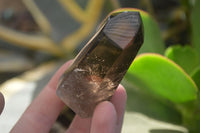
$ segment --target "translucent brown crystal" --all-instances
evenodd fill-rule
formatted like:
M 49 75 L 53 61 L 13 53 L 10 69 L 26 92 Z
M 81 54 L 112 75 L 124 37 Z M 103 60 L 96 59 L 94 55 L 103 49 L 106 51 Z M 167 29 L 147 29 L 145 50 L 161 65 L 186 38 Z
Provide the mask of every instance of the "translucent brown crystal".
M 84 118 L 91 117 L 96 106 L 99 103 L 106 100 L 110 100 L 115 90 L 121 81 L 127 70 L 131 64 L 143 42 L 143 27 L 141 19 L 139 12 L 129 11 L 124 11 L 122 12 L 115 12 L 110 14 L 106 19 L 99 30 L 86 45 L 80 52 L 74 60 L 72 64 L 61 77 L 57 90 L 57 95 L 61 98 L 63 102 L 71 108 L 75 113 Z

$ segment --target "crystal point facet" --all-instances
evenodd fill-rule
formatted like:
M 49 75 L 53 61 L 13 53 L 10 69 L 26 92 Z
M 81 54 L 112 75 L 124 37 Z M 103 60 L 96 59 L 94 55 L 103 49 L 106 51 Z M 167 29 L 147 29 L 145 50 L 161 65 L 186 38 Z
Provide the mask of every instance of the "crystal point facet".
M 122 12 L 114 12 L 109 15 L 104 22 L 99 30 L 94 36 L 86 45 L 77 56 L 74 60 L 72 64 L 61 77 L 57 90 L 57 94 L 64 102 L 67 105 L 77 114 L 81 117 L 85 118 L 87 117 L 91 117 L 96 106 L 99 103 L 106 100 L 110 100 L 115 90 L 121 81 L 127 70 L 131 64 L 143 42 L 143 27 L 141 19 L 139 12 L 129 11 L 124 11 Z

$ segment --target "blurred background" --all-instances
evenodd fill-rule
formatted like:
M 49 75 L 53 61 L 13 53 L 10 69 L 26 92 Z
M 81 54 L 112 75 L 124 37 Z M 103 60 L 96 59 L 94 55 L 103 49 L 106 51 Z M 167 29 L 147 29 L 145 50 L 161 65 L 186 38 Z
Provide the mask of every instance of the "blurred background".
M 148 16 L 143 18 L 145 30 L 145 41 L 140 53 L 154 53 L 163 54 L 165 49 L 178 44 L 182 46 L 191 45 L 191 27 L 190 14 L 194 5 L 195 0 L 107 0 L 0 0 L 0 91 L 4 94 L 6 102 L 4 110 L 0 118 L 0 131 L 3 133 L 9 132 L 9 131 L 29 104 L 41 90 L 60 66 L 69 59 L 72 59 L 95 33 L 100 22 L 107 16 L 109 12 L 122 7 L 137 8 L 147 12 Z M 138 89 L 133 85 L 129 83 L 130 78 L 122 80 L 122 84 L 127 88 L 128 97 L 126 113 L 123 129 L 124 133 L 134 132 L 147 133 L 181 133 L 188 132 L 186 128 L 182 126 L 182 118 L 180 113 L 170 105 L 149 96 Z M 52 133 L 61 133 L 68 127 L 74 116 L 74 113 L 66 107 L 61 113 L 51 130 Z

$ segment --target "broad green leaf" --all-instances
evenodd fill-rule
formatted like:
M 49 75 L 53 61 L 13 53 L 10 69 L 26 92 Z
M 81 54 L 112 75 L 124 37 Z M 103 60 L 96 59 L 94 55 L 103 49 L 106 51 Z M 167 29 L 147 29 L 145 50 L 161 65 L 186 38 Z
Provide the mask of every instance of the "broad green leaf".
M 197 87 L 192 79 L 177 65 L 168 59 L 160 55 L 156 54 L 145 54 L 138 56 L 133 63 L 128 71 L 128 73 L 133 75 L 143 81 L 146 86 L 148 86 L 148 88 L 142 88 L 142 87 L 139 89 L 145 89 L 160 97 L 166 98 L 167 99 L 175 103 L 179 103 L 188 101 L 196 99 L 197 95 Z M 133 84 L 136 81 L 132 80 Z
M 177 46 L 172 46 L 167 49 L 165 53 L 165 56 L 172 60 L 178 64 L 180 66 L 189 74 L 191 74 L 198 65 L 199 61 L 198 56 L 195 50 L 193 49 L 189 46 L 185 46 L 175 45 Z
M 142 89 L 138 89 L 131 84 L 127 79 L 128 79 L 127 74 L 124 79 L 123 78 L 122 84 L 126 89 L 127 94 L 127 98 L 126 111 L 133 112 L 139 112 L 148 116 L 149 117 L 159 120 L 171 123 L 177 124 L 181 124 L 181 115 L 173 106 L 169 105 L 162 101 L 157 98 L 154 97 L 148 93 L 144 92 Z M 132 81 L 136 79 L 136 78 L 132 79 L 130 80 Z M 130 76 L 129 78 L 131 78 Z
M 193 8 L 191 16 L 192 36 L 193 45 L 199 56 L 200 58 L 200 19 L 199 15 L 200 11 L 200 0 L 196 0 L 195 4 Z
M 157 23 L 156 22 L 148 13 L 141 11 L 140 11 L 143 22 L 144 28 L 144 41 L 143 45 L 140 50 L 139 52 L 142 53 L 147 53 L 147 52 L 163 54 L 164 52 L 165 45 L 164 44 L 163 39 L 162 41 L 160 30 Z
M 199 90 L 200 88 L 200 67 L 198 67 L 194 72 L 191 77 L 192 77 L 192 78 L 198 87 Z

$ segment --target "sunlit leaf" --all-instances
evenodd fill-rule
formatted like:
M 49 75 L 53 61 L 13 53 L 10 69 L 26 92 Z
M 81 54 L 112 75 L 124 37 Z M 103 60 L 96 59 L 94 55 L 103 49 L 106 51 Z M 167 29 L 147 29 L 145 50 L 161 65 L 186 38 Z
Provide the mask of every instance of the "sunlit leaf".
M 142 88 L 142 85 L 140 89 L 145 89 L 160 97 L 162 97 L 176 103 L 184 102 L 196 99 L 197 95 L 197 87 L 193 81 L 181 68 L 171 61 L 164 57 L 160 55 L 156 54 L 144 54 L 142 55 L 137 57 L 127 73 L 132 74 L 137 77 L 144 82 L 144 84 L 149 87 L 147 88 Z M 134 79 L 132 82 L 135 83 Z
M 152 118 L 163 121 L 176 124 L 181 124 L 181 115 L 176 109 L 162 101 L 157 98 L 154 97 L 148 93 L 141 89 L 139 89 L 135 87 L 130 83 L 127 80 L 127 78 L 131 78 L 131 81 L 135 81 L 137 79 L 135 78 L 133 79 L 127 74 L 122 82 L 122 85 L 126 88 L 127 96 L 126 110 L 132 112 L 140 112 L 145 115 Z M 142 85 L 142 82 L 140 82 L 141 84 L 139 85 Z
M 164 43 L 161 37 L 160 29 L 159 29 L 158 25 L 154 19 L 147 13 L 142 11 L 141 13 L 140 11 L 141 14 L 144 26 L 144 42 L 142 48 L 140 49 L 140 53 L 149 52 L 158 53 L 163 54 L 164 52 Z
M 172 46 L 167 49 L 165 53 L 165 56 L 172 60 L 178 64 L 180 66 L 189 74 L 194 71 L 194 70 L 198 65 L 199 61 L 198 56 L 195 50 L 191 48 L 192 47 L 185 45 L 187 46 L 183 46 L 177 45 L 176 46 Z

